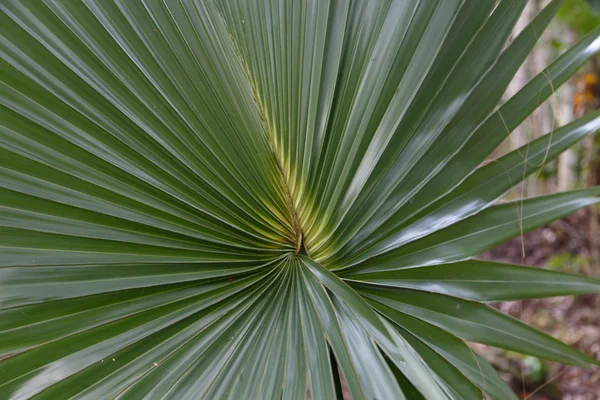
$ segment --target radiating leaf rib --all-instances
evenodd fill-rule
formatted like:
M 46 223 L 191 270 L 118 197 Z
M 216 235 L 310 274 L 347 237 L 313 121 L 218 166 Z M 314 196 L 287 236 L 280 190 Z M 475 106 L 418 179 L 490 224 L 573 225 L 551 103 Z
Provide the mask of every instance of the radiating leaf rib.
M 240 307 L 221 322 L 209 325 L 205 330 L 192 330 L 192 335 L 171 351 L 163 361 L 159 363 L 159 368 L 154 368 L 131 385 L 120 395 L 124 398 L 157 397 L 168 395 L 174 390 L 185 391 L 191 386 L 176 386 L 184 379 L 190 379 L 190 372 L 192 368 L 207 366 L 196 374 L 202 374 L 204 379 L 199 384 L 210 384 L 214 378 L 214 374 L 220 371 L 219 362 L 227 359 L 227 351 L 233 351 L 259 318 L 269 304 L 265 302 L 269 295 L 269 291 L 273 291 L 278 285 L 277 278 L 281 276 L 281 270 L 261 286 L 251 301 L 242 302 Z M 192 384 L 197 381 L 193 379 Z M 232 342 L 230 346 L 227 342 Z
M 397 19 L 405 15 L 410 7 L 408 2 L 393 2 L 382 28 L 383 32 L 375 46 L 355 101 L 346 120 L 341 140 L 333 159 L 331 171 L 326 174 L 327 180 L 322 190 L 323 196 L 315 212 L 320 216 L 320 226 L 307 233 L 307 250 L 320 259 L 320 249 L 332 236 L 351 204 L 346 198 L 356 192 L 354 180 L 367 176 L 373 162 L 381 156 L 382 143 L 388 144 L 400 119 L 404 117 L 414 98 L 420 89 L 450 29 L 455 21 L 462 1 L 451 1 L 435 1 L 430 5 L 419 4 L 415 9 L 409 24 L 398 23 Z M 389 103 L 380 103 L 379 98 L 385 90 L 392 90 L 393 96 Z M 364 157 L 367 166 L 361 169 L 359 163 Z M 394 54 L 396 57 L 382 57 L 382 52 Z M 380 119 L 380 123 L 374 126 L 374 123 Z M 315 241 L 313 237 L 321 237 Z M 377 105 L 383 109 L 376 109 Z
M 437 353 L 414 337 L 409 333 L 401 329 L 396 328 L 399 333 L 423 359 L 431 369 L 435 373 L 439 376 L 440 380 L 444 383 L 452 397 L 456 399 L 481 399 L 482 394 L 459 370 Z
M 436 352 L 460 371 L 475 385 L 491 398 L 499 400 L 508 399 L 516 399 L 516 395 L 488 362 L 482 359 L 461 340 L 446 331 L 424 321 L 393 309 L 377 301 L 367 299 L 368 303 L 396 324 L 398 329 L 405 330 Z
M 296 198 L 302 198 L 306 179 L 321 151 L 339 67 L 341 47 L 345 33 L 349 2 L 334 2 L 326 1 L 299 3 L 270 3 L 265 6 L 260 2 L 222 3 L 218 4 L 240 54 L 244 61 L 265 118 L 268 122 L 269 131 L 289 185 Z
M 583 38 L 576 44 L 559 57 L 521 89 L 518 93 L 501 106 L 478 128 L 446 167 L 445 171 L 429 184 L 430 191 L 425 196 L 430 199 L 438 199 L 454 186 L 477 169 L 476 168 L 509 134 L 514 129 L 532 112 L 551 95 L 587 60 L 600 50 L 600 27 Z M 529 35 L 533 34 L 538 31 L 531 31 Z
M 0 281 L 3 286 L 3 290 L 0 294 L 0 308 L 7 308 L 26 304 L 91 295 L 122 290 L 140 288 L 177 283 L 192 282 L 197 280 L 213 278 L 235 278 L 269 266 L 274 263 L 235 262 L 230 264 L 216 263 L 148 264 L 105 264 L 95 265 L 3 267 L 0 271 Z
M 201 300 L 210 305 L 214 298 L 228 297 L 245 290 L 250 290 L 265 274 L 261 274 L 247 278 L 237 279 L 233 283 L 227 279 L 198 281 L 181 284 L 162 285 L 154 287 L 133 289 L 122 291 L 114 291 L 93 296 L 77 297 L 65 300 L 9 308 L 1 311 L 0 337 L 2 341 L 0 353 L 7 354 L 56 340 L 153 309 L 176 303 L 182 304 L 196 299 Z
M 360 383 L 369 385 L 371 381 L 363 382 L 359 381 L 360 375 L 358 369 L 360 364 L 351 358 L 351 351 L 353 344 L 345 337 L 332 302 L 321 283 L 311 274 L 299 268 L 302 283 L 312 303 L 317 315 L 324 334 L 335 357 L 337 365 L 343 375 L 349 391 L 353 399 L 372 398 L 373 396 L 372 391 L 367 394 L 362 390 L 372 389 L 369 387 L 363 389 Z M 336 373 L 335 368 L 332 373 Z
M 59 204 L 41 204 L 34 198 L 26 197 L 27 210 L 18 209 L 18 205 L 8 204 L 13 193 L 8 193 L 0 190 L 3 197 L 0 207 L 0 225 L 13 228 L 64 235 L 97 239 L 113 240 L 135 244 L 142 244 L 186 250 L 203 250 L 207 248 L 206 243 L 192 238 L 155 229 L 146 226 L 93 213 L 66 207 Z M 21 201 L 21 196 L 16 195 L 14 200 Z M 228 247 L 223 246 L 223 251 Z
M 565 363 L 585 367 L 598 362 L 559 341 L 489 307 L 478 303 L 448 296 L 405 289 L 375 288 L 357 284 L 353 287 L 368 298 L 437 326 L 462 339 L 486 344 Z
M 443 392 L 439 382 L 423 361 L 405 341 L 383 320 L 373 310 L 359 295 L 333 273 L 317 263 L 303 256 L 301 262 L 342 302 L 347 306 L 376 343 L 383 351 L 417 388 L 422 393 L 429 398 L 444 399 L 449 396 Z
M 92 203 L 94 211 L 106 214 L 110 211 L 116 216 L 177 231 L 212 242 L 226 242 L 239 245 L 240 240 L 250 235 L 230 226 L 218 227 L 219 220 L 208 217 L 199 217 L 197 211 L 188 205 L 158 191 L 156 187 L 124 173 L 113 164 L 124 164 L 123 159 L 115 157 L 103 148 L 101 156 L 109 160 L 94 157 L 88 152 L 107 144 L 103 142 L 88 145 L 77 143 L 88 151 L 68 142 L 75 139 L 62 140 L 58 135 L 70 132 L 75 128 L 63 125 L 50 132 L 35 125 L 3 107 L 0 111 L 2 118 L 0 129 L 0 140 L 5 148 L 22 156 L 4 152 L 3 157 L 7 162 L 2 166 L 81 192 L 71 197 L 59 196 L 59 193 L 46 193 L 46 197 L 79 207 L 91 209 Z M 35 187 L 12 184 L 5 180 L 2 185 L 11 189 L 40 196 L 40 181 Z M 57 179 L 64 175 L 50 176 L 39 168 L 47 169 L 49 164 L 72 175 L 64 179 Z M 41 163 L 37 169 L 23 164 L 25 160 L 21 157 L 34 158 Z M 86 184 L 74 178 L 74 174 L 96 185 Z M 255 234 L 252 242 L 260 243 Z M 104 203 L 100 199 L 111 201 L 112 205 Z M 85 196 L 87 204 L 78 199 Z M 227 231 L 235 240 L 226 237 Z M 102 192 L 110 187 L 110 193 Z M 26 201 L 20 207 L 27 207 Z M 58 102 L 50 102 L 54 107 Z M 90 132 L 90 126 L 84 127 Z M 138 175 L 144 175 L 137 169 Z M 18 80 L 12 79 L 11 84 Z
M 600 187 L 593 188 L 578 190 L 505 203 L 492 206 L 475 215 L 409 244 L 351 267 L 342 269 L 342 276 L 372 272 L 423 266 L 459 261 L 472 257 L 511 238 L 552 221 L 585 206 L 599 202 Z
M 307 365 L 305 353 L 304 337 L 301 324 L 299 290 L 299 272 L 298 268 L 294 268 L 291 272 L 293 278 L 291 283 L 290 300 L 288 307 L 288 313 L 287 326 L 285 330 L 286 338 L 285 345 L 286 349 L 285 351 L 286 357 L 285 362 L 282 399 L 287 400 L 302 400 L 306 399 L 308 380 L 306 371 Z
M 130 190 L 131 186 L 114 181 L 109 182 L 118 193 L 105 191 L 106 183 L 99 186 L 89 184 L 72 176 L 56 171 L 48 174 L 47 160 L 41 163 L 37 163 L 22 157 L 2 151 L 3 168 L 0 172 L 2 178 L 2 201 L 22 210 L 31 210 L 35 205 L 35 211 L 40 212 L 45 209 L 47 213 L 60 215 L 60 211 L 76 213 L 79 218 L 84 218 L 86 214 L 99 216 L 94 220 L 107 224 L 116 221 L 134 226 L 142 224 L 166 231 L 173 232 L 210 243 L 218 243 L 238 247 L 248 247 L 262 243 L 268 246 L 268 243 L 258 239 L 255 233 L 241 231 L 220 223 L 215 219 L 198 218 L 197 213 L 190 207 L 182 204 L 175 206 L 166 204 L 164 200 L 155 197 L 156 191 L 144 191 L 148 195 L 144 200 L 138 190 Z M 10 133 L 5 139 L 6 147 L 11 148 L 19 145 L 20 137 Z M 81 171 L 85 169 L 81 163 L 69 164 L 64 167 Z M 35 145 L 28 152 L 44 152 L 45 149 Z M 53 137 L 46 132 L 39 132 L 40 137 Z M 139 183 L 127 182 L 139 189 Z M 71 148 L 67 150 L 72 154 L 78 150 Z M 59 154 L 54 154 L 51 159 L 56 159 Z M 29 132 L 37 132 L 33 128 Z M 4 118 L 3 123 L 9 122 Z
M 211 261 L 234 262 L 238 260 L 259 260 L 268 258 L 267 254 L 257 255 L 241 251 L 231 252 L 225 252 L 215 246 L 197 250 L 175 249 L 167 247 L 122 242 L 115 240 L 88 238 L 73 235 L 55 234 L 23 229 L 3 227 L 0 230 L 0 246 L 3 250 L 0 259 L 0 266 L 27 265 L 53 265 L 134 262 L 184 262 Z
M 73 335 L 68 336 L 9 358 L 2 365 L 3 382 L 0 386 L 0 393 L 16 397 L 28 397 L 92 365 L 111 361 L 114 353 L 168 327 L 195 315 L 204 308 L 209 307 L 228 296 L 215 297 L 209 292 L 205 294 L 200 294 L 143 311 Z M 29 381 L 27 385 L 22 384 Z
M 462 171 L 454 176 L 455 169 L 453 158 L 462 146 L 466 144 L 471 136 L 479 132 L 478 127 L 490 116 L 517 70 L 538 40 L 539 33 L 545 29 L 560 4 L 560 0 L 555 0 L 540 13 L 509 45 L 471 90 L 459 101 L 455 101 L 452 106 L 462 105 L 455 113 L 442 118 L 447 124 L 438 139 L 420 162 L 421 168 L 413 171 L 408 175 L 404 184 L 397 187 L 386 201 L 375 197 L 372 202 L 382 206 L 373 208 L 372 221 L 356 232 L 328 263 L 341 265 L 351 254 L 355 256 L 369 247 L 373 247 L 372 253 L 386 248 L 387 244 L 384 239 L 390 241 L 395 239 L 388 237 L 415 221 L 419 221 L 415 215 L 426 219 L 427 213 L 422 211 L 424 206 L 445 193 L 454 184 L 470 171 Z M 514 12 L 516 3 L 506 2 L 494 12 L 499 14 L 494 22 L 491 18 L 478 33 L 480 35 L 498 33 L 495 25 L 509 13 L 513 19 L 520 14 Z M 465 164 L 471 165 L 472 153 L 464 153 L 457 161 L 462 169 Z M 361 213 L 360 220 L 349 222 L 348 226 L 363 225 L 368 221 Z M 434 102 L 431 107 L 439 107 L 444 113 L 449 107 Z M 459 71 L 471 70 L 460 64 Z M 395 178 L 391 176 L 388 181 L 393 183 Z M 425 227 L 419 227 L 420 232 L 426 231 Z M 481 37 L 481 41 L 487 46 L 487 42 Z M 478 163 L 473 163 L 473 170 Z
M 529 267 L 476 260 L 469 260 L 448 264 L 444 264 L 420 268 L 412 268 L 381 272 L 369 273 L 356 276 L 356 281 L 362 283 L 418 290 L 438 293 L 470 300 L 485 302 L 513 300 L 590 293 L 600 293 L 600 280 L 592 278 Z M 353 281 L 353 276 L 346 276 L 344 280 Z
M 358 259 L 363 259 L 385 249 L 394 248 L 463 219 L 485 208 L 526 176 L 530 175 L 541 167 L 543 162 L 547 162 L 554 159 L 562 152 L 584 137 L 597 131 L 600 127 L 600 113 L 595 112 L 588 115 L 574 122 L 547 134 L 516 150 L 481 167 L 447 195 L 407 221 L 404 227 L 380 242 L 377 246 L 360 255 Z
M 410 199 L 414 191 L 426 183 L 427 178 L 443 168 L 444 159 L 448 157 L 448 149 L 457 147 L 462 142 L 461 135 L 467 136 L 470 131 L 464 124 L 455 124 L 453 118 L 460 122 L 467 115 L 474 98 L 479 100 L 482 96 L 476 90 L 478 81 L 498 55 L 510 33 L 510 28 L 520 14 L 526 2 L 517 0 L 500 2 L 489 18 L 479 26 L 477 16 L 481 15 L 481 9 L 492 8 L 492 2 L 484 2 L 478 7 L 470 6 L 461 8 L 456 20 L 470 22 L 453 24 L 449 32 L 437 58 L 408 108 L 392 126 L 387 123 L 385 115 L 362 160 L 342 204 L 341 211 L 348 210 L 326 249 L 327 252 L 337 254 L 342 246 L 363 229 L 364 225 L 373 217 L 368 229 L 374 229 L 388 217 Z M 467 30 L 478 28 L 471 36 L 463 36 Z M 394 113 L 396 106 L 392 100 L 388 113 Z M 322 259 L 321 251 L 312 255 L 318 259 Z M 455 34 L 463 37 L 461 41 L 453 40 Z M 401 85 L 397 96 L 404 97 Z M 381 138 L 383 134 L 387 135 L 385 140 Z
M 324 189 L 329 190 L 329 182 L 335 183 L 341 171 L 336 169 L 333 179 L 331 176 L 334 163 L 343 161 L 345 152 L 341 148 L 345 136 L 356 136 L 357 124 L 351 124 L 347 117 L 354 109 L 355 119 L 362 115 L 362 110 L 371 103 L 370 107 L 376 107 L 380 97 L 389 98 L 394 95 L 384 83 L 389 79 L 398 82 L 409 61 L 396 59 L 394 63 L 400 72 L 398 75 L 391 73 L 389 62 L 383 55 L 392 53 L 386 47 L 403 45 L 407 31 L 414 31 L 416 37 L 405 46 L 414 46 L 423 28 L 411 23 L 415 18 L 417 2 L 411 1 L 402 3 L 382 2 L 352 2 L 347 19 L 347 26 L 342 49 L 340 67 L 335 83 L 336 87 L 323 148 L 309 181 L 310 196 L 307 200 L 308 217 L 305 229 L 318 231 L 327 228 L 320 219 L 318 210 L 310 216 L 310 212 L 315 206 L 323 207 L 322 203 L 328 201 L 329 196 Z M 420 19 L 425 20 L 433 8 L 420 10 Z M 373 81 L 378 82 L 374 89 L 365 83 Z M 354 141 L 350 139 L 345 141 L 346 147 Z M 375 63 L 378 54 L 380 61 Z M 390 42 L 390 37 L 397 39 Z
M 135 3 L 117 1 L 117 9 L 111 10 L 107 8 L 103 11 L 109 20 L 113 17 L 122 15 L 129 23 L 149 52 L 173 82 L 181 76 L 188 75 L 178 56 L 182 54 L 189 54 L 184 49 L 184 44 L 180 42 L 176 30 L 176 21 L 161 2 Z M 245 170 L 236 165 L 237 160 L 232 159 L 233 153 L 249 160 L 248 166 L 252 167 L 256 161 L 249 151 L 252 147 L 247 148 L 243 147 L 252 145 L 245 137 L 234 131 L 232 135 L 220 135 L 209 131 L 210 137 L 215 144 L 208 146 L 210 152 L 216 153 L 218 160 L 225 164 L 226 170 L 233 175 L 233 180 L 217 175 L 218 179 L 226 181 L 233 186 L 227 196 L 237 203 L 246 203 L 252 208 L 257 207 L 262 208 L 265 206 L 256 200 L 263 198 L 267 191 L 254 189 L 265 183 L 260 181 L 265 175 L 257 173 L 261 170 L 257 167 Z M 235 57 L 225 34 L 225 27 L 220 24 L 214 24 L 215 38 L 211 44 L 220 50 L 222 55 L 227 55 L 216 62 L 214 72 L 203 66 L 203 71 L 208 77 L 215 76 L 210 80 L 211 86 L 217 75 L 222 75 L 221 82 L 232 79 L 224 74 L 226 67 Z M 186 81 L 180 83 L 175 93 L 179 95 L 189 94 L 185 102 L 189 104 L 198 97 L 197 93 L 186 93 L 186 87 L 193 87 L 193 81 L 189 76 Z M 269 155 L 264 138 L 260 141 L 262 132 L 256 132 L 254 138 L 257 143 L 261 143 L 264 147 L 254 146 L 265 155 Z M 177 112 L 185 116 L 184 120 L 198 112 L 190 112 L 183 106 L 179 104 Z M 172 54 L 171 49 L 175 41 L 179 42 L 182 53 Z M 214 10 L 212 2 L 201 6 L 206 9 L 206 15 L 212 20 L 210 9 Z M 162 36 L 149 34 L 157 25 L 163 29 Z M 212 87 L 213 91 L 226 90 L 231 90 L 226 86 L 221 87 Z M 196 11 L 189 6 L 187 12 L 191 14 Z M 242 184 L 240 179 L 246 179 L 248 184 Z M 204 125 L 209 117 L 204 116 Z M 153 64 L 143 61 L 143 65 Z M 200 29 L 196 23 L 196 32 Z M 219 120 L 220 125 L 226 121 Z M 95 11 L 101 8 L 94 6 Z M 209 47 L 203 43 L 203 48 Z M 153 36 L 160 36 L 156 40 Z M 194 67 L 189 71 L 196 71 Z M 224 68 L 221 72 L 218 67 Z M 223 125 L 218 128 L 224 129 Z M 191 122 L 186 121 L 189 126 Z
M 248 305 L 255 301 L 261 291 L 252 290 L 240 296 L 235 296 L 208 309 L 204 312 L 198 313 L 166 328 L 142 338 L 135 343 L 96 363 L 40 393 L 40 397 L 53 398 L 70 394 L 86 398 L 94 398 L 109 393 L 117 394 L 144 376 L 160 366 L 164 361 L 180 347 L 211 326 L 220 324 L 225 326 L 234 319 L 242 315 Z
M 407 398 L 398 385 L 394 376 L 381 354 L 379 349 L 365 330 L 354 318 L 352 312 L 341 302 L 334 299 L 333 300 L 341 327 L 347 342 L 349 350 L 362 385 L 366 388 L 367 398 L 388 398 L 403 399 Z
M 265 363 L 264 367 L 259 370 L 257 378 L 260 385 L 253 385 L 250 387 L 253 391 L 246 396 L 246 398 L 282 398 L 284 389 L 282 383 L 284 378 L 286 359 L 283 355 L 285 354 L 285 350 L 288 315 L 285 312 L 291 299 L 291 292 L 292 288 L 291 283 L 292 276 L 290 279 L 290 286 L 288 286 L 288 293 L 284 294 L 285 298 L 285 303 L 279 315 L 274 318 L 277 320 L 278 326 L 273 330 L 274 337 L 270 346 L 267 352 L 268 359 Z
M 492 399 L 515 398 L 488 364 L 473 354 L 458 337 L 584 366 L 592 360 L 472 300 L 482 301 L 598 291 L 598 283 L 590 279 L 515 266 L 466 260 L 495 244 L 597 200 L 598 188 L 493 206 L 489 205 L 526 174 L 599 127 L 600 115 L 595 113 L 532 142 L 525 162 L 516 151 L 487 166 L 476 167 L 502 139 L 600 47 L 597 30 L 576 45 L 495 112 L 504 89 L 561 3 L 554 0 L 503 50 L 526 0 L 241 1 L 5 0 L 0 8 L 0 398 L 241 398 L 328 399 L 342 396 L 342 379 L 353 398 L 482 398 L 475 386 Z M 533 279 L 542 279 L 536 290 L 524 290 Z
M 256 390 L 261 386 L 259 377 L 267 367 L 266 361 L 269 354 L 270 342 L 278 327 L 278 317 L 284 304 L 285 294 L 289 292 L 291 274 L 286 270 L 279 280 L 276 291 L 272 291 L 267 299 L 269 303 L 259 322 L 250 334 L 243 338 L 238 349 L 232 354 L 229 360 L 223 367 L 211 386 L 202 396 L 208 398 L 253 398 Z M 203 393 L 193 388 L 185 388 L 191 393 Z
M 329 355 L 328 345 L 318 317 L 313 305 L 306 287 L 306 284 L 302 282 L 303 278 L 301 274 L 297 274 L 296 279 L 300 289 L 299 294 L 301 323 L 304 339 L 305 356 L 307 367 L 307 372 L 309 383 L 310 396 L 316 398 L 335 398 L 335 391 Z M 301 268 L 297 264 L 296 268 Z
M 23 29 L 28 31 L 35 46 L 44 45 L 40 52 L 54 51 L 60 62 L 52 65 L 38 63 L 39 72 L 46 68 L 62 82 L 71 86 L 78 81 L 103 95 L 109 102 L 102 105 L 86 96 L 86 109 L 82 109 L 68 99 L 64 100 L 111 133 L 119 133 L 119 140 L 135 137 L 132 133 L 124 134 L 122 128 L 113 122 L 108 125 L 89 113 L 92 109 L 95 115 L 107 115 L 116 111 L 107 109 L 108 104 L 136 125 L 132 131 L 141 129 L 155 139 L 157 150 L 163 152 L 169 161 L 160 165 L 160 169 L 169 170 L 186 186 L 178 185 L 176 194 L 180 196 L 186 194 L 188 201 L 210 213 L 218 213 L 216 207 L 232 204 L 237 211 L 220 212 L 221 217 L 246 227 L 258 229 L 264 234 L 279 224 L 269 223 L 274 220 L 269 210 L 258 212 L 277 197 L 247 196 L 243 202 L 236 196 L 243 195 L 246 187 L 273 187 L 267 181 L 252 183 L 259 179 L 268 179 L 269 175 L 257 173 L 271 163 L 271 177 L 276 174 L 276 167 L 264 135 L 263 128 L 245 78 L 226 36 L 217 34 L 225 29 L 219 23 L 208 26 L 198 23 L 199 19 L 193 19 L 193 31 L 196 41 L 191 43 L 192 36 L 187 37 L 186 45 L 196 46 L 194 57 L 203 57 L 202 74 L 193 84 L 181 85 L 193 88 L 205 85 L 204 100 L 198 100 L 200 105 L 207 101 L 206 94 L 211 93 L 214 99 L 213 104 L 222 104 L 221 108 L 211 107 L 211 113 L 220 112 L 221 118 L 201 122 L 196 118 L 191 125 L 192 111 L 181 109 L 185 102 L 170 100 L 169 93 L 175 94 L 172 83 L 152 55 L 152 48 L 161 40 L 159 35 L 141 37 L 125 16 L 129 10 L 105 3 L 49 3 L 50 11 L 43 6 L 25 8 L 16 2 L 8 2 L 3 8 L 11 20 L 5 21 L 16 30 Z M 210 157 L 214 154 L 213 166 L 225 163 L 222 177 L 200 167 L 199 160 L 188 147 L 199 146 L 201 140 L 216 140 L 217 144 L 199 150 L 206 165 L 211 165 Z M 237 141 L 236 167 L 227 164 L 224 154 L 231 158 L 230 152 L 215 152 L 216 146 L 227 147 L 225 141 Z M 233 132 L 241 132 L 241 120 L 246 124 L 245 130 L 254 135 L 216 135 L 210 131 L 227 129 Z M 19 66 L 18 54 L 8 41 L 3 41 L 14 65 Z M 198 195 L 215 195 L 219 191 L 224 195 L 221 199 L 198 203 Z M 208 9 L 192 7 L 186 11 L 207 16 Z M 244 182 L 244 186 L 233 192 L 225 187 L 238 181 Z M 241 207 L 254 223 L 250 224 L 238 216 Z M 221 53 L 207 47 L 208 40 L 213 40 Z M 180 172 L 166 166 L 178 163 L 182 165 Z M 133 68 L 141 68 L 144 74 L 132 75 Z M 245 97 L 235 97 L 231 90 L 235 88 L 236 92 L 245 93 Z M 28 51 L 27 56 L 39 59 L 39 55 Z M 138 136 L 140 141 L 148 142 L 148 136 Z M 118 30 L 112 23 L 123 21 Z M 177 182 L 171 178 L 163 183 L 170 184 Z M 142 23 L 145 13 L 141 13 L 138 23 Z M 78 35 L 79 43 L 73 40 L 72 34 Z M 213 175 L 197 175 L 201 170 Z M 284 210 L 282 202 L 274 208 Z M 257 149 L 253 152 L 244 153 L 244 149 Z M 213 190 L 200 189 L 208 184 Z M 82 18 L 88 18 L 88 24 L 82 24 Z M 115 43 L 124 48 L 120 53 Z M 37 25 L 29 25 L 30 21 L 37 21 Z M 129 99 L 126 105 L 120 98 Z M 179 60 L 172 53 L 171 60 Z M 192 174 L 181 174 L 186 169 Z M 227 144 L 233 150 L 234 142 Z M 183 74 L 177 77 L 183 79 L 187 76 Z M 169 57 L 166 52 L 161 60 Z M 108 83 L 101 88 L 100 82 Z M 228 121 L 229 127 L 222 126 Z M 258 170 L 256 165 L 264 165 Z M 178 116 L 173 109 L 180 111 Z

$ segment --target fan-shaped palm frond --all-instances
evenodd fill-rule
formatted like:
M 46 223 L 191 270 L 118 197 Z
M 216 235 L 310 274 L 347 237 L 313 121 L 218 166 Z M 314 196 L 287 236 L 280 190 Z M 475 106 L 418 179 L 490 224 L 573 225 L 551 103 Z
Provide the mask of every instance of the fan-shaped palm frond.
M 526 0 L 279 1 L 143 0 L 4 0 L 0 5 L 1 61 L 0 176 L 0 398 L 257 398 L 331 399 L 341 395 L 341 376 L 354 399 L 445 399 L 516 398 L 488 363 L 472 352 L 462 340 L 478 342 L 580 366 L 596 361 L 484 304 L 491 301 L 600 291 L 600 282 L 588 278 L 469 259 L 514 236 L 598 201 L 598 187 L 510 203 L 494 204 L 512 186 L 582 138 L 600 129 L 600 113 L 591 114 L 529 143 L 525 160 L 520 149 L 484 166 L 480 165 L 499 143 L 600 48 L 600 30 L 596 30 L 558 58 L 514 96 L 499 106 L 503 93 L 561 3 L 554 0 L 516 37 L 509 37 Z

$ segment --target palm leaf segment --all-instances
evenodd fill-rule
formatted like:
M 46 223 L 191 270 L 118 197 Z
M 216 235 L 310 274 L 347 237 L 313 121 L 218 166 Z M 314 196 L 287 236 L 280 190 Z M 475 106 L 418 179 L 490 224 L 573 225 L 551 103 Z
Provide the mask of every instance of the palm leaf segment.
M 461 338 L 585 367 L 594 360 L 482 304 L 491 301 L 600 291 L 599 281 L 522 267 L 470 260 L 475 255 L 514 236 L 597 201 L 597 188 L 495 205 L 496 200 L 523 177 L 600 127 L 600 114 L 593 113 L 534 141 L 525 148 L 480 167 L 487 155 L 546 98 L 600 48 L 599 29 L 558 58 L 511 99 L 497 107 L 507 85 L 558 8 L 560 1 L 553 1 L 516 37 L 509 36 L 526 0 L 282 1 L 134 1 L 6 0 L 0 6 L 1 55 L 0 180 L 0 398 L 268 398 L 330 399 L 341 394 L 340 375 L 354 399 L 444 399 L 515 398 L 493 369 L 462 342 Z

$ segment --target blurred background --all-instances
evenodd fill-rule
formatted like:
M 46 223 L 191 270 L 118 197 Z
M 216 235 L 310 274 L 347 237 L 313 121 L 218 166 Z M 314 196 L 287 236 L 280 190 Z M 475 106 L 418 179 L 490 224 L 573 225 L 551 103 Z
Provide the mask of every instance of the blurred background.
M 482 259 L 521 264 L 600 278 L 600 245 L 599 208 L 594 206 L 526 234 L 483 254 Z M 579 400 L 600 400 L 600 369 L 587 370 L 545 361 L 532 357 L 473 344 L 476 349 L 498 369 L 520 398 L 536 400 L 550 399 Z M 542 330 L 600 360 L 600 295 L 584 295 L 576 297 L 566 297 L 498 303 L 493 306 Z M 500 156 L 593 110 L 600 108 L 600 57 L 596 56 L 589 61 L 572 79 L 556 90 L 554 95 L 506 139 L 496 151 L 493 158 Z M 570 46 L 600 24 L 600 0 L 565 0 L 557 17 L 542 35 L 539 42 L 508 88 L 506 98 L 510 97 Z M 600 133 L 596 133 L 561 155 L 557 160 L 539 166 L 539 171 L 506 195 L 506 201 L 600 184 Z M 547 4 L 547 0 L 530 0 L 523 15 L 515 28 L 515 35 Z

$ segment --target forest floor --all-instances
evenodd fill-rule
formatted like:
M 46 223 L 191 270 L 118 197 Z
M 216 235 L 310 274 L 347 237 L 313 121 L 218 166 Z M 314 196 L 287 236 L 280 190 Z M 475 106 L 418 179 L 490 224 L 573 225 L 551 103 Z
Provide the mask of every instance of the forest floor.
M 591 276 L 600 277 L 600 267 L 590 253 L 589 227 L 590 215 L 589 210 L 582 210 L 572 215 L 535 230 L 484 253 L 480 259 L 526 265 Z M 496 367 L 520 397 L 532 400 L 600 400 L 600 368 L 588 369 L 567 366 L 488 347 L 474 344 L 475 348 Z M 591 295 L 496 303 L 494 307 L 543 331 L 593 357 L 600 360 L 600 295 Z

